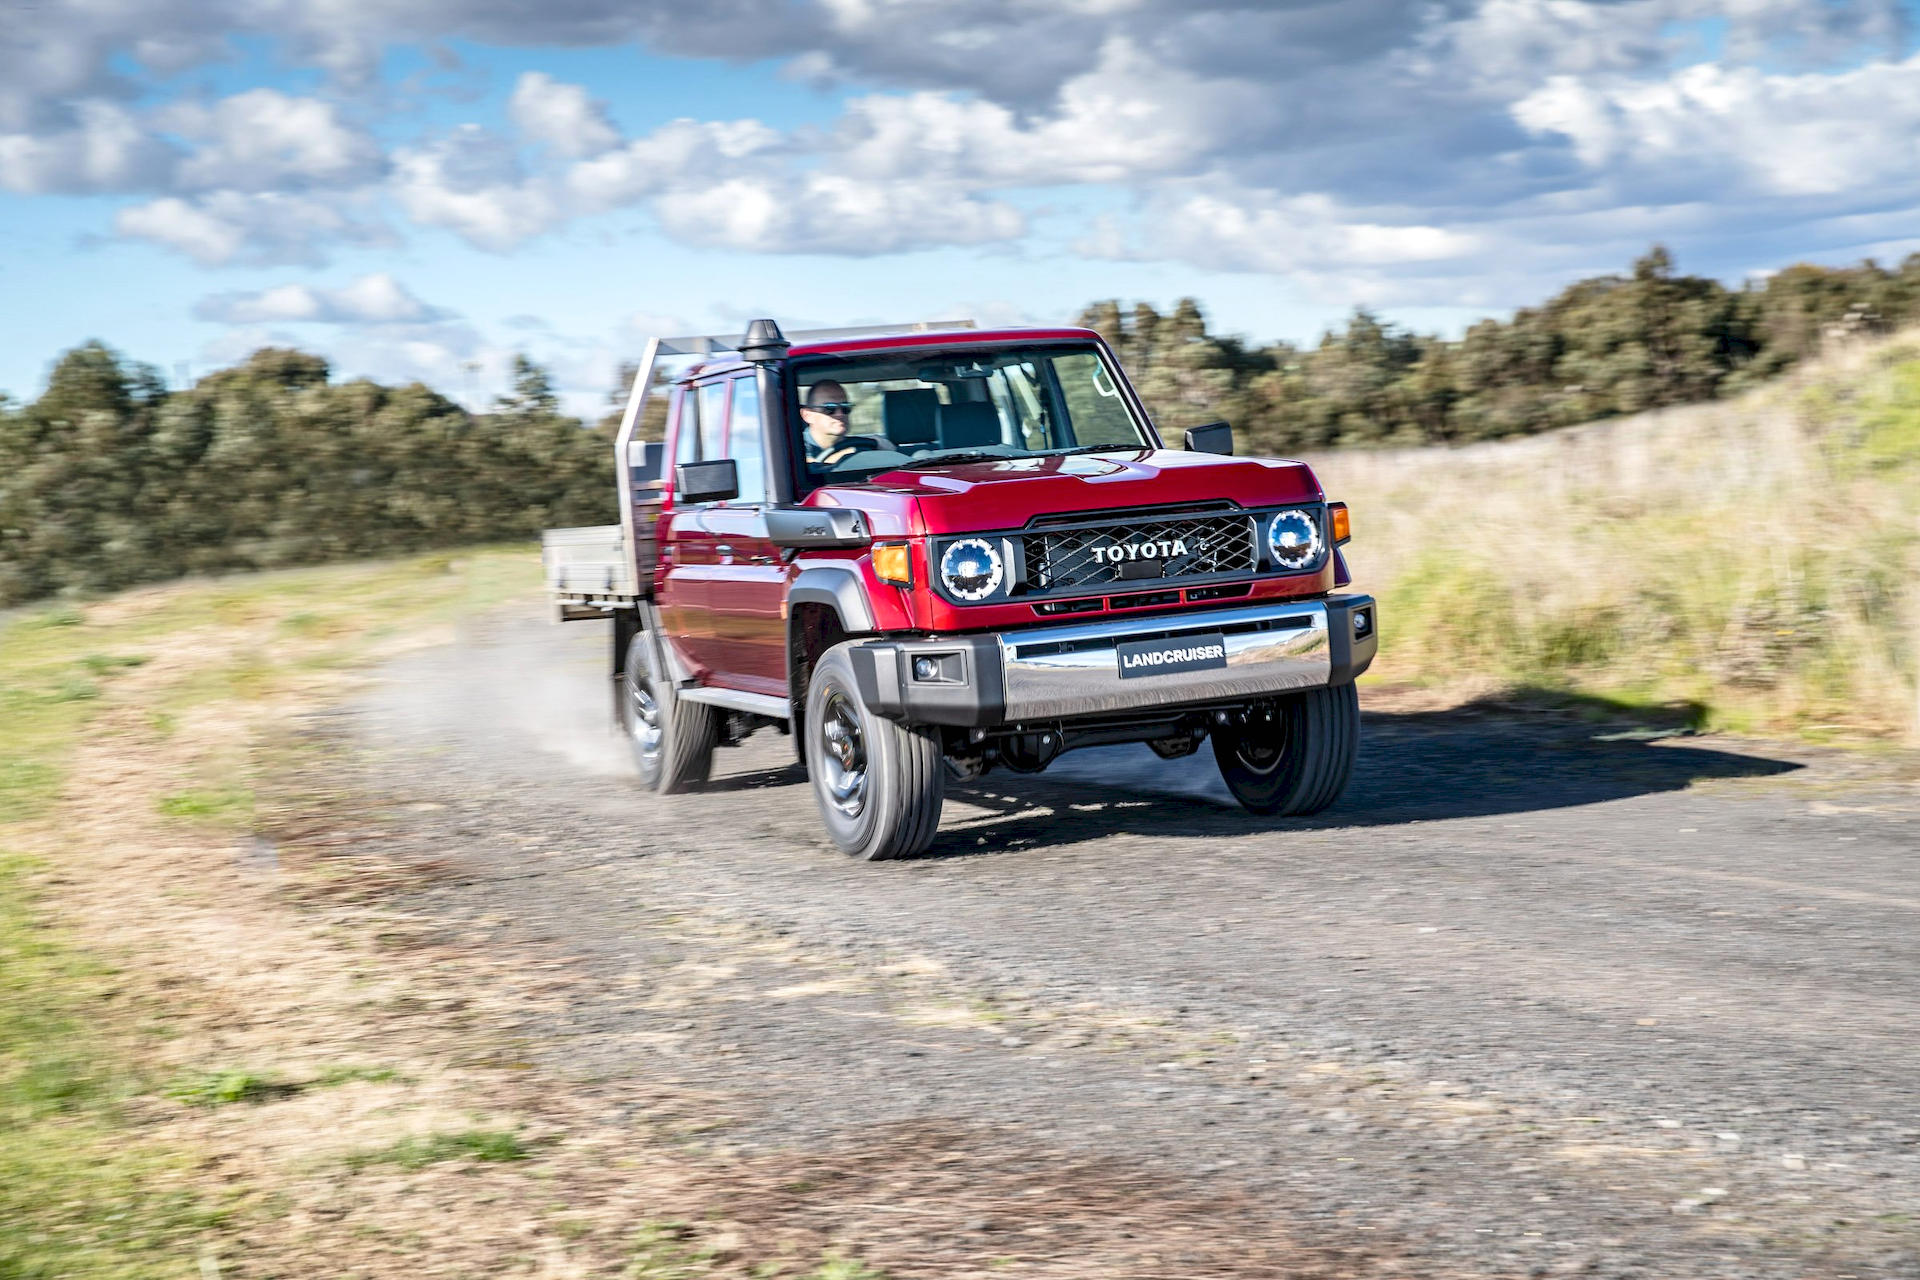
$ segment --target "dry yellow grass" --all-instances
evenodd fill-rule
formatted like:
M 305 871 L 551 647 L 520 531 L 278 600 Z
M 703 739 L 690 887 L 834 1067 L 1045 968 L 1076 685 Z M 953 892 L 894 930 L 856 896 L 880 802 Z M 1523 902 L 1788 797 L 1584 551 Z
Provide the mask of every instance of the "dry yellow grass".
M 1629 704 L 1690 703 L 1703 727 L 1836 738 L 1920 742 L 1920 333 L 1843 350 L 1740 399 L 1643 415 L 1515 441 L 1456 449 L 1338 453 L 1313 460 L 1330 493 L 1353 503 L 1358 537 L 1350 549 L 1357 585 L 1381 596 L 1384 631 L 1375 680 L 1478 690 L 1523 687 L 1597 696 Z

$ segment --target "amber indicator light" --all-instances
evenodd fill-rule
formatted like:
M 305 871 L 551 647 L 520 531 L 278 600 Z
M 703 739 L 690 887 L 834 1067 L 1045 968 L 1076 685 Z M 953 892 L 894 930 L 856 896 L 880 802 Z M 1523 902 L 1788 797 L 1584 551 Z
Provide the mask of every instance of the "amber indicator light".
M 910 548 L 907 543 L 879 543 L 872 548 L 872 560 L 876 576 L 882 580 L 901 586 L 910 586 L 912 582 Z

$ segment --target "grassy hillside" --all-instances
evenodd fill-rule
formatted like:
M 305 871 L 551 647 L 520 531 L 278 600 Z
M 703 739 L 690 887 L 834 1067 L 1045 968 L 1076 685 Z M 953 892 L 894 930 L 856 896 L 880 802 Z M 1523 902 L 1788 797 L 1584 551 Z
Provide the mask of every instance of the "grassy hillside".
M 1376 678 L 1399 682 L 1544 688 L 1640 703 L 1692 702 L 1706 727 L 1854 738 L 1920 739 L 1920 334 L 1839 352 L 1736 400 L 1669 410 L 1509 442 L 1464 448 L 1338 453 L 1314 459 L 1330 492 L 1354 503 L 1358 536 L 1351 552 L 1358 583 L 1383 599 L 1383 652 Z

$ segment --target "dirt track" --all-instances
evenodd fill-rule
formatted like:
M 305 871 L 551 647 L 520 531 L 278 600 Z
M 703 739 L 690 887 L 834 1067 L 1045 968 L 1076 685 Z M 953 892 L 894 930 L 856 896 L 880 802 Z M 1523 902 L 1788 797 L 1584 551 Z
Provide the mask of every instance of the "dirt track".
M 994 776 L 954 791 L 932 856 L 907 864 L 851 865 L 824 844 L 787 740 L 767 732 L 720 756 L 710 791 L 676 799 L 640 794 L 606 725 L 601 628 L 551 626 L 523 611 L 478 628 L 460 648 L 406 659 L 342 719 L 404 850 L 453 871 L 403 901 L 421 934 L 565 958 L 575 981 L 523 1007 L 516 1051 L 618 1109 L 624 1095 L 667 1085 L 711 1098 L 708 1146 L 736 1153 L 860 1151 L 936 1130 L 946 1155 L 1035 1166 L 1088 1159 L 1139 1171 L 1183 1205 L 1220 1207 L 1194 1228 L 1217 1245 L 1268 1221 L 1295 1241 L 1403 1273 L 1695 1276 L 1920 1276 L 1920 795 L 1881 764 L 1703 740 L 1599 740 L 1586 724 L 1459 713 L 1369 716 L 1357 783 L 1339 808 L 1313 822 L 1259 822 L 1226 805 L 1207 753 L 1167 765 L 1140 747 L 1082 753 L 1039 778 Z M 1074 1246 L 1072 1236 L 995 1241 L 1013 1219 L 987 1208 L 962 1224 L 973 1245 L 1019 1258 Z

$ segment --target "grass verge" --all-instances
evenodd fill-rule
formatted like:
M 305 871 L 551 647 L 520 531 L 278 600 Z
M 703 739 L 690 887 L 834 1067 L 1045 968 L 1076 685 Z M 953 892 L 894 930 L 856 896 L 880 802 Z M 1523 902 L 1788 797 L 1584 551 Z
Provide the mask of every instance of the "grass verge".
M 1373 679 L 1427 685 L 1467 684 L 1605 700 L 1623 709 L 1693 706 L 1701 727 L 1832 739 L 1920 741 L 1920 335 L 1831 357 L 1740 399 L 1465 449 L 1341 453 L 1315 461 L 1330 492 L 1355 504 L 1358 538 L 1350 549 L 1357 584 L 1382 598 L 1382 650 Z
M 345 1161 L 349 1168 L 357 1170 L 380 1164 L 390 1164 L 406 1169 L 419 1169 L 431 1164 L 456 1160 L 501 1163 L 522 1161 L 528 1158 L 529 1151 L 516 1132 L 508 1130 L 469 1129 L 453 1132 L 411 1137 L 378 1150 L 356 1153 Z
M 194 1190 L 181 1154 L 145 1141 L 127 1118 L 123 1104 L 142 1088 L 94 1026 L 112 991 L 112 974 L 66 944 L 37 913 L 31 861 L 0 853 L 0 1277 L 16 1280 L 44 1277 L 166 1277 L 190 1274 L 194 1267 L 196 1238 L 222 1221 L 223 1207 Z
M 209 1192 L 192 1144 L 158 1138 L 143 1113 L 162 1097 L 203 1111 L 291 1096 L 305 1088 L 394 1079 L 391 1070 L 362 1067 L 330 1068 L 303 1085 L 236 1069 L 150 1080 L 138 1067 L 137 1029 L 147 1015 L 115 970 L 53 927 L 48 892 L 61 878 L 63 787 L 68 764 L 83 738 L 107 716 L 164 740 L 195 715 L 219 720 L 220 706 L 294 688 L 318 671 L 364 662 L 397 636 L 425 631 L 525 590 L 537 580 L 531 556 L 516 548 L 176 584 L 16 616 L 0 626 L 0 943 L 0 1279 L 166 1277 L 201 1274 L 203 1251 L 235 1213 L 248 1213 L 248 1194 Z M 244 827 L 253 817 L 253 796 L 244 761 L 217 747 L 197 755 L 200 777 L 154 803 L 161 815 L 190 825 Z M 503 1147 L 481 1143 L 468 1154 L 497 1159 Z

